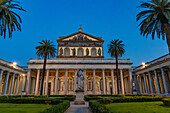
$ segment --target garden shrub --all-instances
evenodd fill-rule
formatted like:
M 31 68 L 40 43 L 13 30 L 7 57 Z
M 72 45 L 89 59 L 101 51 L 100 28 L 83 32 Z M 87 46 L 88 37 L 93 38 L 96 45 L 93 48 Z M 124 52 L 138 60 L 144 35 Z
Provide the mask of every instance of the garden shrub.
M 89 106 L 91 109 L 93 113 L 109 113 L 109 110 L 107 109 L 105 105 L 101 104 L 95 100 L 90 100 L 89 102 Z
M 112 100 L 112 103 L 116 103 L 129 102 L 147 102 L 158 101 L 162 101 L 162 97 L 151 97 L 147 96 L 149 97 L 145 96 L 135 96 L 131 97 L 114 97 L 108 98 Z M 100 103 L 108 104 L 107 98 L 103 98 L 101 99 L 96 100 Z
M 40 96 L 41 95 L 36 95 L 34 96 L 26 96 L 28 97 L 24 96 L 26 97 L 14 96 L 1 96 L 0 99 L 0 103 L 31 103 L 40 104 L 44 104 L 46 100 L 47 101 L 52 101 L 51 104 L 56 104 L 60 103 L 65 100 L 73 101 L 75 100 L 75 96 L 71 95 L 73 96 L 62 96 L 56 97 L 58 96 L 50 97 L 46 95 Z
M 45 101 L 51 101 L 51 104 L 57 104 L 62 102 L 64 101 L 57 98 L 55 99 L 51 98 L 53 99 L 49 98 L 40 98 L 26 97 L 15 98 L 13 97 L 5 98 L 7 97 L 1 97 L 0 99 L 0 103 L 18 103 L 19 104 L 28 103 L 32 104 L 30 103 L 39 104 L 45 104 Z
M 163 100 L 163 104 L 167 106 L 170 106 L 170 98 L 164 98 Z
M 0 104 L 2 101 L 6 101 L 18 99 L 19 101 L 19 99 L 24 100 L 24 99 L 27 100 L 28 99 L 33 101 L 34 100 L 41 100 L 39 101 L 44 100 L 48 100 L 53 101 L 58 100 L 56 101 L 61 100 L 65 100 L 74 101 L 76 97 L 72 95 L 67 96 L 63 96 L 59 95 L 60 96 L 55 96 L 41 95 L 34 95 L 26 96 L 26 95 L 22 97 L 18 95 L 17 96 L 13 95 L 15 96 L 0 96 Z
M 63 113 L 69 108 L 70 104 L 71 103 L 67 100 L 65 100 L 65 101 L 57 105 L 53 105 L 52 107 L 48 108 L 41 112 L 38 113 Z
M 87 95 L 84 97 L 86 101 L 93 100 L 97 100 L 101 99 L 99 100 L 104 99 L 101 101 L 104 101 L 109 98 L 110 99 L 114 101 L 112 102 L 139 102 L 137 101 L 142 102 L 158 101 L 161 101 L 163 97 L 164 96 L 159 95 L 155 95 L 149 96 L 150 95 L 145 96 L 147 95 L 141 96 L 140 96 L 132 95 L 134 96 L 130 95 L 132 96 L 118 95 L 102 95 L 104 96 L 100 95 Z
M 89 95 L 91 96 L 87 95 L 85 96 L 84 97 L 85 101 L 95 100 L 100 99 L 102 99 L 102 97 L 98 96 L 93 96 Z

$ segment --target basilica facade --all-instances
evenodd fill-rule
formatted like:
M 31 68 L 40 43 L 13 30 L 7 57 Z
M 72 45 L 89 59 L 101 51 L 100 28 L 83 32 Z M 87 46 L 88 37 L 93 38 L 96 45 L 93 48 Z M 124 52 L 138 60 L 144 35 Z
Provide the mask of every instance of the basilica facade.
M 83 32 L 81 26 L 78 32 L 70 35 L 58 38 L 57 41 L 58 45 L 57 50 L 58 50 L 57 54 L 57 58 L 52 59 L 48 59 L 47 61 L 44 84 L 43 91 L 43 95 L 74 95 L 77 87 L 77 74 L 80 69 L 83 71 L 84 78 L 83 82 L 83 86 L 84 94 L 91 94 L 95 95 L 100 94 L 117 94 L 117 90 L 116 67 L 116 63 L 114 59 L 104 59 L 103 51 L 108 49 L 103 47 L 104 40 L 100 37 L 96 37 Z M 42 80 L 42 75 L 44 59 L 31 59 L 28 63 L 27 81 L 26 88 L 26 93 L 29 94 L 40 95 L 40 88 Z M 132 79 L 131 64 L 130 59 L 119 59 L 119 82 L 120 86 L 119 87 L 121 94 L 128 94 L 132 93 Z
M 104 59 L 103 51 L 107 51 L 109 49 L 103 47 L 104 40 L 100 37 L 96 37 L 86 33 L 82 31 L 82 28 L 80 27 L 78 32 L 72 34 L 64 37 L 59 37 L 57 40 L 58 45 L 57 50 L 57 57 L 52 59 L 48 59 L 46 64 L 45 77 L 43 85 L 43 95 L 72 95 L 76 94 L 77 84 L 77 75 L 81 69 L 81 76 L 83 73 L 83 79 L 81 87 L 84 91 L 84 95 L 95 95 L 114 94 L 118 94 L 117 86 L 116 67 L 116 63 L 115 59 Z M 170 95 L 170 54 L 167 54 L 152 61 L 148 62 L 136 67 L 131 66 L 132 64 L 129 59 L 118 59 L 119 67 L 118 65 L 119 85 L 119 90 L 120 94 L 143 94 L 166 95 Z M 21 67 L 15 63 L 8 62 L 0 58 L 0 95 L 19 95 L 23 94 L 30 95 L 39 95 L 42 82 L 42 76 L 44 59 L 30 59 L 28 63 L 28 67 Z

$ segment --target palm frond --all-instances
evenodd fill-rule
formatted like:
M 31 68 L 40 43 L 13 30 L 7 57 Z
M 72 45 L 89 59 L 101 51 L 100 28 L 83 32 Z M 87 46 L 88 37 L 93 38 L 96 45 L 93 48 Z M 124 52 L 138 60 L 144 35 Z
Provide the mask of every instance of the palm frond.
M 20 10 L 23 11 L 27 11 L 23 9 L 19 4 L 19 2 L 12 0 L 0 0 L 0 33 L 2 37 L 4 34 L 4 38 L 6 37 L 5 34 L 6 36 L 6 31 L 10 32 L 9 33 L 9 38 L 12 38 L 12 32 L 16 30 L 22 31 L 21 30 L 21 25 L 22 21 L 19 15 L 17 14 L 13 11 L 11 10 L 14 9 Z
M 152 36 L 152 39 L 154 39 L 155 35 L 156 34 L 159 39 L 161 35 L 163 40 L 165 37 L 165 25 L 168 25 L 169 27 L 170 13 L 170 2 L 167 1 L 169 0 L 152 0 L 148 2 L 142 2 L 140 6 L 138 7 L 142 8 L 147 9 L 142 11 L 136 15 L 136 21 L 141 21 L 138 26 L 139 28 L 140 26 L 140 34 L 146 37 L 146 39 L 149 34 L 153 35 Z
M 120 56 L 120 57 L 125 53 L 123 41 L 120 41 L 119 39 L 115 39 L 111 41 L 110 42 L 108 45 L 108 49 L 109 47 L 108 52 L 111 56 L 112 57 Z
M 42 42 L 39 42 L 40 45 L 36 47 L 37 51 L 36 54 L 40 57 L 45 57 L 45 56 L 49 58 L 50 57 L 55 57 L 56 52 L 56 48 L 54 47 L 57 46 L 52 44 L 54 43 L 49 40 L 42 40 Z

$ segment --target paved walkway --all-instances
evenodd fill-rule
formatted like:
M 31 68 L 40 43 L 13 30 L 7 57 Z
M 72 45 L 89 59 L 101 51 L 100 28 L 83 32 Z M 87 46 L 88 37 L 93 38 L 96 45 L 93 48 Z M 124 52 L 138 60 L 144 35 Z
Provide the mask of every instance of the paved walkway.
M 72 103 L 71 101 L 69 109 L 64 113 L 92 113 L 89 109 L 89 105 L 87 101 L 85 104 L 86 105 L 74 105 L 73 101 Z

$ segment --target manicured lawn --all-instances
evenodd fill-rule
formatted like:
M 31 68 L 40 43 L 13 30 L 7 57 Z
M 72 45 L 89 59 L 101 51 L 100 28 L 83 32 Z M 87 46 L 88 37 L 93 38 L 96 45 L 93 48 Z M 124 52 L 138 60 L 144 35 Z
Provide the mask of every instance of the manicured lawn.
M 170 113 L 170 107 L 165 106 L 164 107 L 163 102 L 129 102 L 127 103 L 116 103 L 108 104 L 105 106 L 109 109 L 114 113 Z
M 48 106 L 44 104 L 18 104 L 4 103 L 0 103 L 0 113 L 37 113 L 44 110 L 45 109 L 51 107 L 51 105 Z

